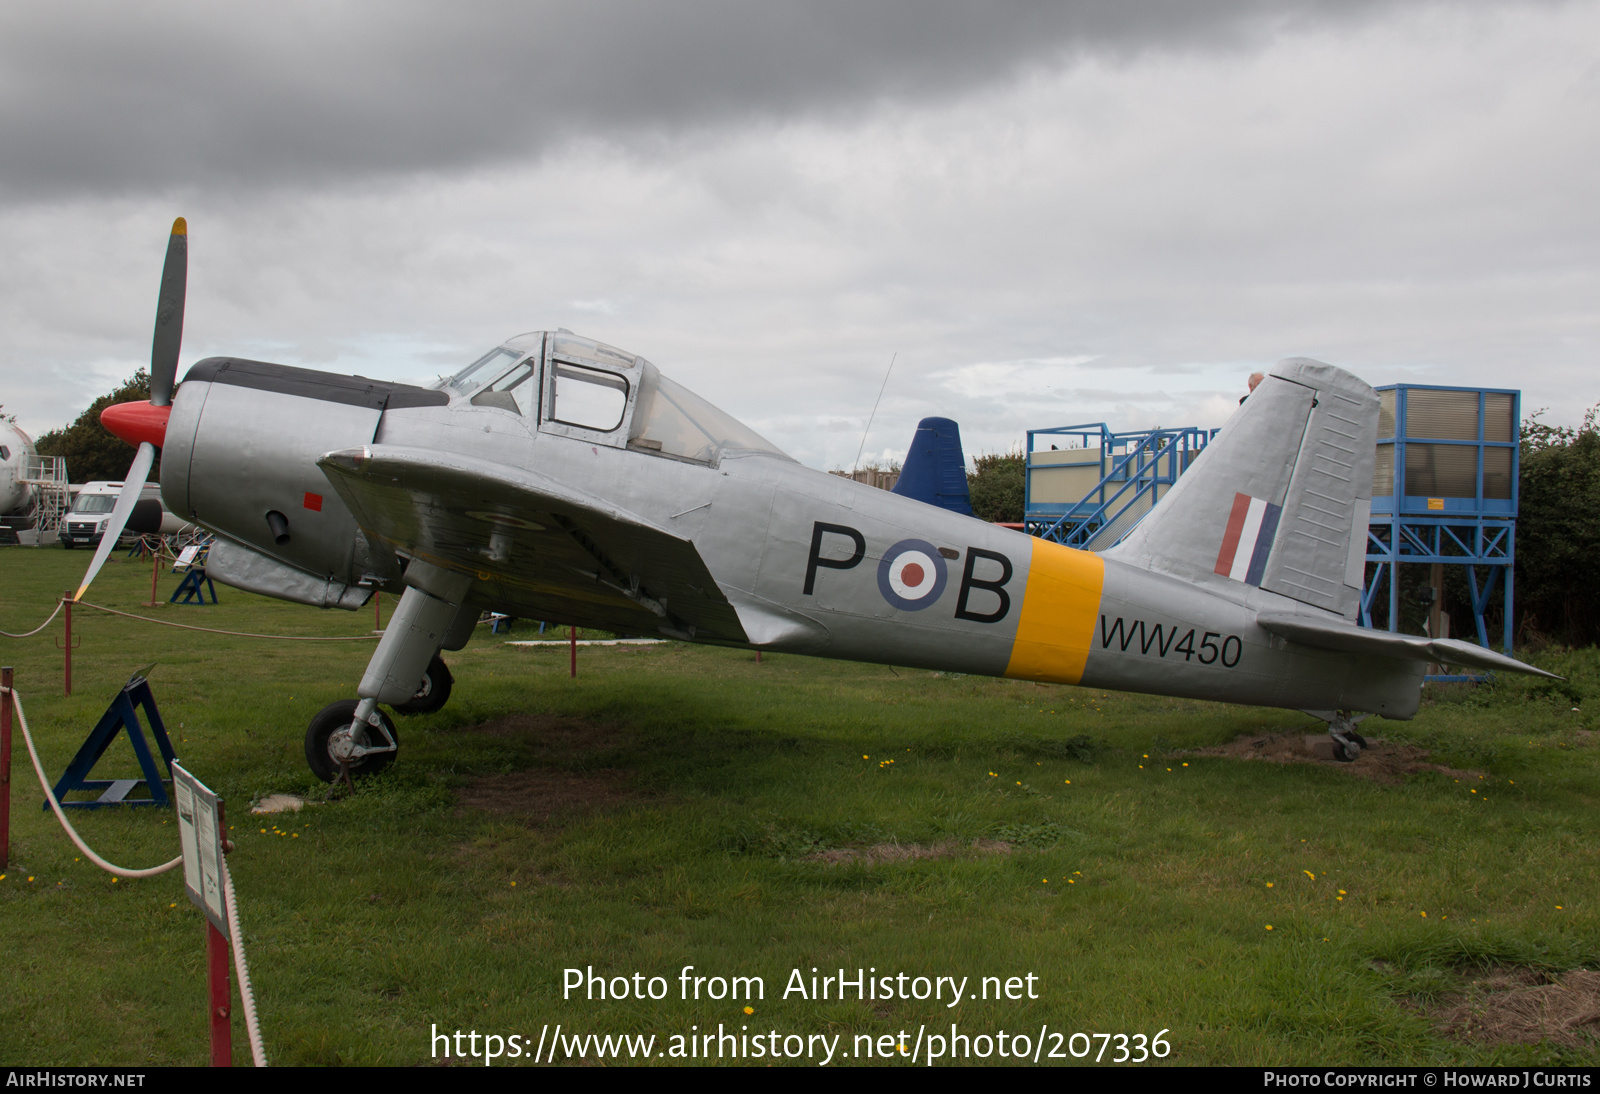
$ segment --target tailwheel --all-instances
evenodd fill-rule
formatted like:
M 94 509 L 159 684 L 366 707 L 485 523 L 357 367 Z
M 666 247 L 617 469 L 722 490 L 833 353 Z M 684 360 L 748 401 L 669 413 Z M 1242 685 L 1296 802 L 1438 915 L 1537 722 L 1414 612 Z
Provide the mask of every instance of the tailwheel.
M 352 778 L 362 778 L 381 770 L 395 759 L 399 741 L 393 722 L 383 711 L 372 706 L 372 715 L 380 724 L 375 726 L 369 721 L 356 724 L 357 700 L 343 700 L 324 707 L 312 720 L 306 733 L 305 751 L 308 764 L 313 773 L 330 784 L 340 778 L 342 769 Z
M 1334 745 L 1334 758 L 1341 762 L 1354 762 L 1369 746 L 1365 738 L 1351 729 L 1344 734 L 1343 742 L 1335 736 Z
M 430 713 L 440 709 L 447 703 L 453 684 L 453 677 L 441 657 L 435 654 L 425 671 L 417 691 L 412 698 L 393 707 L 396 713 L 406 715 Z

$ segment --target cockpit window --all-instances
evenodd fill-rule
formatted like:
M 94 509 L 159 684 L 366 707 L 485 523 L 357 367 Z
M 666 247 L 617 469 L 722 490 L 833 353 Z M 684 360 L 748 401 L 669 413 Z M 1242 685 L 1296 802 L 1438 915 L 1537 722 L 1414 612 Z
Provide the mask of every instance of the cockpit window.
M 499 370 L 522 357 L 524 353 L 501 347 L 497 347 L 443 382 L 440 389 L 456 394 L 465 395 L 472 393 L 496 376 Z
M 0 445 L 0 461 L 6 461 L 10 459 L 10 451 L 8 447 L 4 445 Z
M 534 379 L 536 369 L 534 361 L 528 360 L 517 366 L 471 397 L 471 403 L 476 406 L 492 406 L 529 417 L 534 417 L 537 404 L 537 385 Z
M 553 366 L 551 418 L 557 422 L 607 433 L 620 427 L 628 403 L 628 381 L 617 374 L 557 360 Z
M 628 448 L 695 462 L 715 463 L 725 451 L 760 452 L 789 458 L 772 443 L 679 384 L 666 377 L 650 362 L 641 362 L 643 372 Z

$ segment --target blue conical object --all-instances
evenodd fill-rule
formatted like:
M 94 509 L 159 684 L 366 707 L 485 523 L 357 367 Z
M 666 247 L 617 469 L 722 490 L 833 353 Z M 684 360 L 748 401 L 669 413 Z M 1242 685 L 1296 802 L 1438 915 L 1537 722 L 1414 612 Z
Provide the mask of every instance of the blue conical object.
M 964 457 L 957 422 L 946 418 L 931 417 L 920 420 L 900 476 L 892 492 L 964 515 L 972 516 Z

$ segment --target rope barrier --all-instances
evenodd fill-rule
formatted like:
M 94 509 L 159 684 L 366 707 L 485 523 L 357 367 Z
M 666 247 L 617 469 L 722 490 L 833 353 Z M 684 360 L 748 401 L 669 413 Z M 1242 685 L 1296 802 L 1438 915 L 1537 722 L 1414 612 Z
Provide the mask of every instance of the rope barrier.
M 20 634 L 14 634 L 10 632 L 0 631 L 0 636 L 17 639 L 29 637 L 45 629 L 61 611 L 64 602 L 58 601 L 55 609 L 43 624 L 31 631 Z
M 44 772 L 29 729 L 20 694 L 12 687 L 10 692 L 27 747 L 35 769 L 48 801 L 58 820 L 73 842 L 92 862 L 116 876 L 134 879 L 152 877 L 174 869 L 183 862 L 181 855 L 162 865 L 146 869 L 130 869 L 118 866 L 102 858 L 85 843 L 67 819 Z
M 152 877 L 169 871 L 181 865 L 183 861 L 182 854 L 161 866 L 145 869 L 128 869 L 109 862 L 90 849 L 66 818 L 45 774 L 31 735 L 20 694 L 15 688 L 0 687 L 0 692 L 9 692 L 34 767 L 51 808 L 71 840 L 91 862 L 116 876 L 133 879 Z M 228 910 L 231 946 L 254 1066 L 263 1067 L 267 1066 L 244 949 L 234 887 L 224 858 L 222 863 L 225 899 Z
M 232 636 L 276 640 L 321 642 L 334 641 L 369 641 L 379 639 L 380 635 L 336 636 L 329 637 L 311 636 L 287 636 L 235 631 L 189 625 L 137 615 L 86 602 L 78 601 L 78 605 L 115 615 L 156 624 L 190 630 Z
M 228 910 L 231 942 L 242 1007 L 251 1048 L 254 1067 L 268 1067 L 258 1024 L 254 997 L 242 942 L 242 933 L 231 875 L 224 855 L 222 863 L 225 900 Z

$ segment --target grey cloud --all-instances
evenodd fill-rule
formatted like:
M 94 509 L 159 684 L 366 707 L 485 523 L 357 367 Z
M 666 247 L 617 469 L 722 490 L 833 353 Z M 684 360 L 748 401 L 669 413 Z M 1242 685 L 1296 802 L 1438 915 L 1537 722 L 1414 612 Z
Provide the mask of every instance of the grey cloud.
M 970 3 L 953 0 L 814 0 L 804 3 L 698 0 L 669 4 L 601 0 L 582 4 L 480 3 L 289 4 L 260 5 L 81 3 L 5 5 L 0 20 L 0 191 L 25 200 L 77 194 L 166 191 L 192 184 L 311 184 L 372 174 L 454 170 L 533 155 L 576 135 L 631 139 L 693 127 L 842 110 L 880 100 L 948 97 L 1043 64 L 1092 53 L 1125 58 L 1151 48 L 1235 48 L 1287 27 L 1361 17 L 1396 0 L 1081 0 L 1071 3 Z

